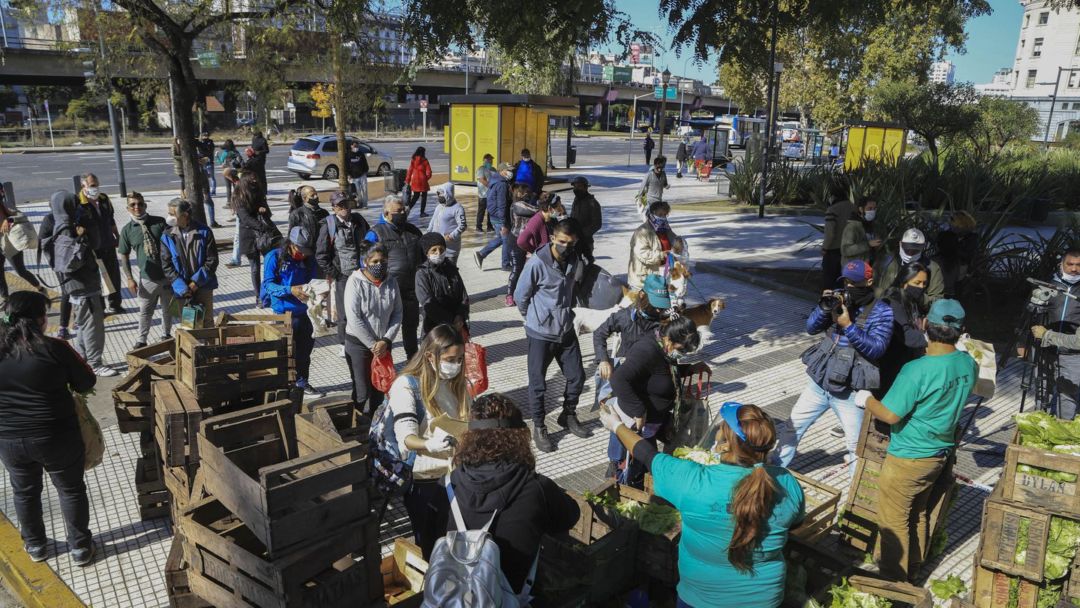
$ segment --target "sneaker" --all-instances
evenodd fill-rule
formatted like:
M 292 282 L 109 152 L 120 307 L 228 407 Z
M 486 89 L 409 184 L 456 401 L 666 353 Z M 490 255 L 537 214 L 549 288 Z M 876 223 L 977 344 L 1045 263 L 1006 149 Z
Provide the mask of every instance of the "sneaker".
M 504 272 L 511 272 L 512 270 L 512 266 L 508 265 L 504 265 L 503 264 L 502 269 Z
M 240 263 L 230 260 L 224 263 L 227 268 L 237 268 L 241 266 L 241 264 Z
M 305 384 L 302 388 L 303 393 L 305 397 L 321 398 L 325 394 L 318 390 L 309 384 Z
M 473 259 L 478 269 L 482 269 L 483 261 L 484 258 L 481 256 L 479 251 L 475 251 L 473 254 Z
M 430 215 L 425 212 L 421 212 L 419 215 L 420 219 L 421 218 L 429 217 L 427 216 Z
M 174 337 L 169 333 L 164 333 L 160 339 L 159 342 L 163 342 L 169 340 L 170 340 Z
M 72 338 L 71 333 L 66 327 L 62 327 L 57 330 L 56 336 L 58 339 L 65 340 L 69 340 Z
M 119 306 L 111 306 L 105 309 L 105 315 L 118 315 L 123 314 L 127 311 Z
M 343 344 L 338 346 L 338 349 L 337 356 L 341 358 L 345 358 L 346 356 L 344 345 Z
M 133 345 L 133 349 L 138 349 L 143 348 L 147 346 L 147 343 L 144 341 L 138 341 Z
M 545 425 L 543 421 L 535 421 L 532 436 L 537 449 L 542 452 L 549 453 L 554 451 L 554 447 L 550 439 Z
M 505 301 L 506 307 L 512 307 L 516 306 L 516 303 L 512 295 L 508 295 L 505 297 Z
M 105 365 L 101 365 L 92 369 L 94 374 L 99 377 L 110 377 L 117 376 L 118 372 L 114 369 Z
M 83 549 L 75 549 L 71 551 L 72 560 L 75 565 L 82 567 L 89 565 L 93 561 L 95 554 L 94 546 L 91 543 L 90 547 Z
M 835 437 L 842 438 L 845 436 L 843 427 L 841 425 L 837 425 L 830 429 L 830 435 Z
M 591 436 L 591 432 L 584 428 L 578 420 L 576 414 L 564 410 L 557 418 L 557 424 L 567 429 L 572 434 L 580 438 L 587 438 Z
M 33 546 L 26 544 L 28 545 L 24 545 L 24 549 L 33 562 L 41 562 L 47 560 L 47 544 L 43 544 L 39 546 Z
M 212 228 L 222 228 L 225 227 L 215 221 L 211 225 Z

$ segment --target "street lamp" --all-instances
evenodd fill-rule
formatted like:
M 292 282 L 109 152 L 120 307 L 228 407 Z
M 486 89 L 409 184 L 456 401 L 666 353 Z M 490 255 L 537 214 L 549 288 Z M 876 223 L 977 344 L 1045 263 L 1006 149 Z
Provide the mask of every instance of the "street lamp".
M 1072 68 L 1058 67 L 1058 71 L 1057 76 L 1054 82 L 1054 91 L 1051 96 L 1049 112 L 1044 137 L 1044 149 L 1048 149 L 1050 140 L 1050 133 L 1055 106 L 1057 102 L 1057 96 L 1062 73 L 1067 71 L 1071 75 L 1075 72 L 1080 72 L 1080 68 Z M 1040 85 L 1047 85 L 1051 83 L 1037 83 Z
M 661 73 L 662 93 L 662 97 L 660 115 L 659 149 L 658 156 L 663 156 L 664 138 L 666 123 L 666 111 L 667 89 L 671 76 L 670 70 L 666 69 Z

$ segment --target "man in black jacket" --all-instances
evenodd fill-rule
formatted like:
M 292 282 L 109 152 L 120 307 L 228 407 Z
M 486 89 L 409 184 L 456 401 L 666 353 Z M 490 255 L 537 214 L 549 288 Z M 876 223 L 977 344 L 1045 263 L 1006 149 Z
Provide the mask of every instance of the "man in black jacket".
M 396 195 L 388 195 L 384 200 L 383 213 L 379 220 L 365 236 L 365 240 L 374 243 L 381 243 L 387 248 L 389 272 L 397 281 L 403 308 L 402 315 L 402 338 L 407 357 L 411 358 L 418 350 L 417 330 L 419 325 L 419 304 L 415 289 L 415 276 L 421 260 L 418 243 L 422 234 L 418 228 L 408 222 L 405 206 L 400 197 Z
M 580 223 L 582 228 L 582 237 L 579 243 L 579 253 L 591 264 L 595 262 L 594 253 L 594 236 L 602 226 L 602 209 L 596 198 L 589 191 L 589 181 L 583 176 L 577 176 L 571 181 L 574 197 L 570 215 Z
M 270 150 L 268 142 L 260 130 L 254 132 L 251 144 L 254 154 L 247 167 L 255 172 L 258 176 L 263 198 L 267 193 L 266 161 Z
M 351 181 L 359 208 L 366 208 L 368 204 L 367 182 L 369 170 L 369 166 L 366 155 L 361 149 L 360 141 L 352 141 L 349 149 L 346 154 L 346 169 L 347 175 Z
M 105 287 L 109 306 L 105 311 L 106 315 L 123 314 L 119 263 L 116 251 L 118 240 L 118 231 L 114 216 L 114 208 L 108 196 L 100 191 L 98 177 L 92 173 L 87 173 L 82 176 L 82 188 L 79 194 L 79 202 L 91 215 L 96 228 L 99 232 L 96 242 L 98 243 L 95 253 L 103 265 L 108 283 Z
M 457 266 L 446 255 L 446 241 L 443 235 L 436 232 L 430 232 L 421 237 L 419 244 L 421 256 L 421 263 L 417 272 L 415 288 L 422 318 L 422 335 L 441 324 L 449 324 L 459 331 L 465 328 L 469 313 L 469 298 Z
M 338 337 L 341 344 L 340 355 L 344 357 L 344 344 L 346 328 L 345 309 L 345 291 L 349 275 L 359 267 L 361 258 L 369 243 L 363 239 L 370 229 L 369 223 L 360 213 L 349 210 L 349 196 L 342 192 L 337 192 L 332 195 L 330 200 L 333 213 L 329 215 L 320 223 L 315 255 L 316 261 L 322 273 L 334 284 L 335 298 L 334 306 Z

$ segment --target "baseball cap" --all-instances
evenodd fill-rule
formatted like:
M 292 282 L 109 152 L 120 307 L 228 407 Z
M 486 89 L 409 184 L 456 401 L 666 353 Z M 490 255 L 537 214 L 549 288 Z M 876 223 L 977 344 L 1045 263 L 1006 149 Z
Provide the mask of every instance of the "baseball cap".
M 337 191 L 331 195 L 330 200 L 331 207 L 344 206 L 348 207 L 348 203 L 351 197 L 345 192 Z
M 512 170 L 512 166 L 511 164 L 506 162 L 503 162 L 498 165 L 497 169 L 499 172 Z
M 584 176 L 579 175 L 573 178 L 570 183 L 575 184 L 581 183 L 587 186 L 589 185 L 588 179 Z
M 951 299 L 942 299 L 934 302 L 927 316 L 928 322 L 935 325 L 944 325 L 958 330 L 962 330 L 965 317 L 965 312 L 962 306 L 958 301 Z
M 646 277 L 643 285 L 643 289 L 651 306 L 658 309 L 666 309 L 671 308 L 670 292 L 664 278 L 656 274 L 651 274 Z
M 313 239 L 307 229 L 301 225 L 297 225 L 290 229 L 289 234 L 289 241 L 303 252 L 305 256 L 310 256 L 314 254 L 314 250 L 312 244 Z
M 873 270 L 870 265 L 861 260 L 852 260 L 846 264 L 841 273 L 841 280 L 846 279 L 857 283 L 865 281 L 873 278 Z
M 901 239 L 901 243 L 905 245 L 917 246 L 921 248 L 926 246 L 926 238 L 923 232 L 916 228 L 911 228 L 905 231 Z

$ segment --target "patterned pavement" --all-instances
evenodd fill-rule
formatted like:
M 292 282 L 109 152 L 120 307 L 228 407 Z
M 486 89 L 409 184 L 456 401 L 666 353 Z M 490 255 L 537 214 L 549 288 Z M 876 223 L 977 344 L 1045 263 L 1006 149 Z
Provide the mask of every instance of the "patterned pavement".
M 104 463 L 86 474 L 91 502 L 91 528 L 98 539 L 99 557 L 90 568 L 74 568 L 67 553 L 56 493 L 47 482 L 43 501 L 50 538 L 57 539 L 49 563 L 89 607 L 167 606 L 163 569 L 170 543 L 167 519 L 140 521 L 133 478 L 138 450 L 137 436 L 119 434 L 114 424 L 104 429 L 108 447 Z M 700 354 L 714 369 L 710 406 L 714 413 L 722 401 L 734 400 L 761 405 L 773 415 L 784 417 L 801 390 L 806 378 L 798 356 L 814 340 L 805 334 L 804 324 L 813 302 L 773 289 L 762 288 L 699 269 L 692 280 L 691 301 L 720 295 L 728 304 L 713 325 L 714 337 Z M 802 239 L 813 238 L 814 230 L 799 218 L 777 217 L 762 220 L 743 215 L 679 212 L 678 203 L 716 199 L 716 185 L 674 179 L 667 198 L 677 204 L 671 218 L 674 229 L 688 238 L 693 259 L 713 265 L 734 263 L 806 268 L 813 263 L 814 249 Z M 944 555 L 932 564 L 932 579 L 954 574 L 970 580 L 972 556 L 977 545 L 982 502 L 999 473 L 1010 419 L 1019 404 L 1019 377 L 1013 367 L 999 377 L 998 396 L 980 408 L 961 449 L 958 472 L 976 484 L 962 485 L 948 523 L 949 543 Z M 461 271 L 472 298 L 472 331 L 474 339 L 487 347 L 491 387 L 523 403 L 526 391 L 524 334 L 517 310 L 504 307 L 506 274 L 496 267 L 478 271 L 466 250 L 461 258 Z M 615 273 L 625 273 L 630 232 L 640 223 L 631 201 L 641 175 L 621 167 L 583 168 L 605 210 L 604 227 L 597 239 L 597 263 Z M 605 461 L 606 436 L 591 412 L 584 416 L 594 435 L 584 440 L 561 431 L 553 434 L 559 450 L 538 456 L 538 471 L 579 492 L 598 485 Z M 792 468 L 838 488 L 847 488 L 848 471 L 842 464 L 842 441 L 828 433 L 836 421 L 827 414 L 806 434 Z M 327 391 L 348 391 L 349 377 L 344 360 L 337 357 L 333 336 L 318 338 L 312 364 L 312 383 Z M 221 287 L 215 294 L 216 311 L 241 312 L 252 308 L 248 269 L 220 266 Z M 109 322 L 105 362 L 122 366 L 123 356 L 135 339 L 135 313 L 129 313 Z M 382 530 L 384 544 L 410 531 L 402 508 L 391 509 Z M 583 335 L 581 342 L 588 380 L 582 403 L 592 403 L 594 359 L 591 338 Z M 294 184 L 277 185 L 270 191 L 275 219 L 285 221 L 284 193 Z M 14 510 L 5 471 L 0 471 L 0 507 L 14 521 Z M 148 193 L 151 212 L 162 214 L 171 193 Z M 549 396 L 562 392 L 557 366 L 552 366 Z M 481 246 L 487 238 L 469 230 L 465 250 Z M 41 203 L 22 207 L 37 219 L 47 206 Z M 471 209 L 476 196 L 463 186 L 458 193 Z M 232 236 L 232 223 L 216 232 L 219 238 Z M 364 214 L 373 221 L 378 211 L 370 208 Z M 398 359 L 404 356 L 399 343 L 393 352 Z M 218 218 L 223 224 L 228 215 L 219 209 Z M 548 428 L 557 429 L 552 416 Z

